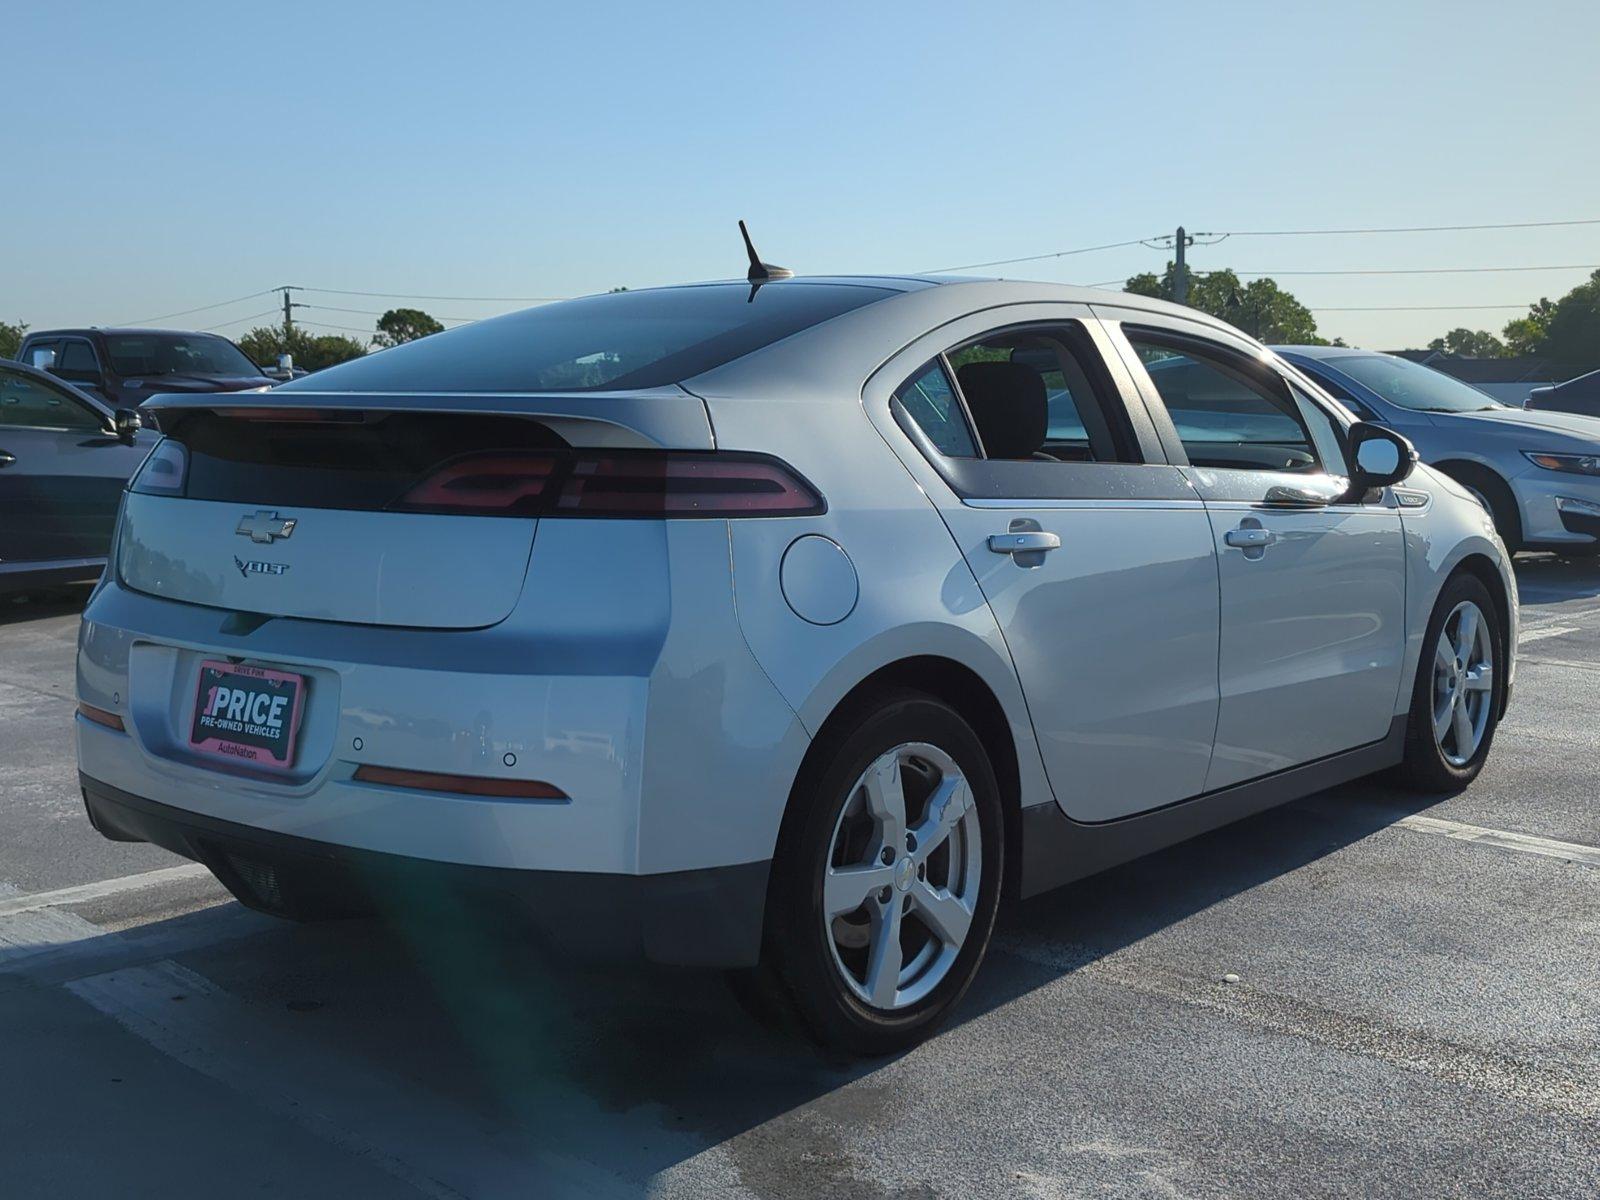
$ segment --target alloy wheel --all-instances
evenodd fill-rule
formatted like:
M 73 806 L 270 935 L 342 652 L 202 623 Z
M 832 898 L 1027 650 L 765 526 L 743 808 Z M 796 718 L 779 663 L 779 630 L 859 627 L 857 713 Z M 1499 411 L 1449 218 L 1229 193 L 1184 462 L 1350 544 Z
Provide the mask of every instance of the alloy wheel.
M 982 845 L 978 811 L 966 778 L 949 753 L 927 743 L 902 743 L 873 760 L 851 788 L 834 827 L 822 887 L 824 933 L 839 975 L 858 999 L 878 1010 L 904 1009 L 923 999 L 948 975 L 964 945 L 977 908 L 982 869 Z
M 1435 741 L 1447 762 L 1456 767 L 1463 767 L 1473 758 L 1482 742 L 1491 714 L 1494 695 L 1494 666 L 1493 643 L 1488 621 L 1476 603 L 1467 599 L 1456 605 L 1441 627 L 1433 662 L 1432 718 Z

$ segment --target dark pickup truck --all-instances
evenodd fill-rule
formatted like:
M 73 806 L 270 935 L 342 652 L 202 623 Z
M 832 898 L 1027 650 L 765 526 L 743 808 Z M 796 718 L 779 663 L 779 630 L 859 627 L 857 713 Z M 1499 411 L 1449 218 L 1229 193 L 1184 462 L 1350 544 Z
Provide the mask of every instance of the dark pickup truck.
M 117 408 L 134 408 L 151 396 L 164 393 L 231 392 L 269 388 L 274 382 L 233 343 L 215 334 L 164 330 L 84 328 L 29 332 L 16 357 L 25 364 L 60 378 Z

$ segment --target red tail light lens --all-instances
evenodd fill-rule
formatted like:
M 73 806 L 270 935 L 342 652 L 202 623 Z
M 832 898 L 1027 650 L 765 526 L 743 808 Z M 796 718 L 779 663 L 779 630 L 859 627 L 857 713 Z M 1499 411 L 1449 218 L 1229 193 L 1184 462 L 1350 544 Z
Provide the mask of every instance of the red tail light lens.
M 471 455 L 446 464 L 411 486 L 391 508 L 407 511 L 489 515 L 530 515 L 629 518 L 714 518 L 809 515 L 827 511 L 821 495 L 787 465 L 765 455 L 668 451 L 556 455 L 499 452 Z
M 538 514 L 559 462 L 554 456 L 519 453 L 475 454 L 449 462 L 411 487 L 396 506 L 410 511 L 463 512 L 504 515 Z

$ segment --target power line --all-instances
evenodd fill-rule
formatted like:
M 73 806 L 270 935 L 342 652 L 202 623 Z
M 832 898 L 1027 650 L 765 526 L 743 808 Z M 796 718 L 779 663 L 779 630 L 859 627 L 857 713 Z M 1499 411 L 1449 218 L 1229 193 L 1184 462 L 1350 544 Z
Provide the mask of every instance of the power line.
M 1573 220 L 1427 226 L 1328 229 L 1248 230 L 1218 231 L 1217 236 L 1316 236 L 1468 231 L 1580 226 L 1600 224 L 1600 218 Z
M 1526 309 L 1531 306 L 1526 302 L 1511 304 L 1441 305 L 1311 307 L 1311 312 L 1367 312 L 1499 310 Z
M 458 296 L 393 293 L 302 287 L 295 289 L 325 294 L 357 296 L 376 298 L 389 298 L 478 302 L 515 303 L 551 303 L 574 298 L 572 297 L 512 297 Z
M 177 312 L 126 322 L 125 325 L 136 326 L 222 307 L 272 293 L 279 289 L 267 289 L 232 299 Z
M 206 332 L 213 331 L 252 320 L 257 320 L 264 317 L 277 315 L 278 310 L 274 308 L 253 315 L 237 318 L 208 327 L 202 327 L 198 332 Z
M 918 274 L 942 274 L 951 272 L 995 266 L 999 266 L 1072 256 L 1093 252 L 1142 245 L 1149 239 L 1133 239 L 1120 242 L 1008 259 L 959 265 L 918 272 Z
M 1384 269 L 1334 269 L 1234 271 L 1239 276 L 1335 276 L 1344 275 L 1377 276 L 1445 274 L 1529 272 L 1568 270 L 1591 270 L 1600 268 L 1600 264 L 1565 264 L 1545 266 L 1503 266 Z
M 341 307 L 307 303 L 300 306 L 306 308 L 358 315 L 382 316 L 386 313 L 381 310 L 360 310 Z M 488 318 L 474 317 L 447 316 L 432 314 L 428 314 L 438 320 L 444 321 L 473 322 Z

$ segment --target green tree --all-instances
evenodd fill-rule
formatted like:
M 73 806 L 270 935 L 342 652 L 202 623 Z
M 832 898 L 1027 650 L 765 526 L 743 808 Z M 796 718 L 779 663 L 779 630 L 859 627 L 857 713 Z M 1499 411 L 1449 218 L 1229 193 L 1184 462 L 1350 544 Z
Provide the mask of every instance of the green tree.
M 355 339 L 340 335 L 316 335 L 300 327 L 293 327 L 287 338 L 282 326 L 257 327 L 237 341 L 244 353 L 260 366 L 274 365 L 282 353 L 292 354 L 295 366 L 312 372 L 363 356 L 367 349 Z
M 1550 320 L 1558 306 L 1547 298 L 1542 298 L 1531 306 L 1527 315 L 1513 319 L 1502 330 L 1509 355 L 1536 355 L 1542 352 Z
M 29 327 L 26 323 L 11 323 L 0 321 L 0 358 L 14 359 L 18 353 L 22 339 Z
M 389 348 L 443 331 L 444 325 L 422 310 L 409 308 L 398 308 L 386 311 L 377 320 L 373 344 L 382 348 Z
M 1505 343 L 1487 330 L 1471 330 L 1460 326 L 1442 337 L 1433 339 L 1428 346 L 1430 350 L 1473 358 L 1492 358 L 1505 356 L 1507 352 Z
M 1189 272 L 1188 305 L 1227 322 L 1251 336 L 1265 342 L 1299 344 L 1329 344 L 1318 335 L 1314 315 L 1300 301 L 1270 278 L 1262 277 L 1244 285 L 1231 269 L 1222 269 L 1203 273 Z M 1149 272 L 1133 276 L 1127 280 L 1123 291 L 1168 300 L 1174 299 L 1175 263 L 1169 262 L 1161 276 Z
M 1600 269 L 1587 280 L 1556 302 L 1549 316 L 1540 352 L 1551 358 L 1561 369 L 1574 375 L 1600 368 Z

